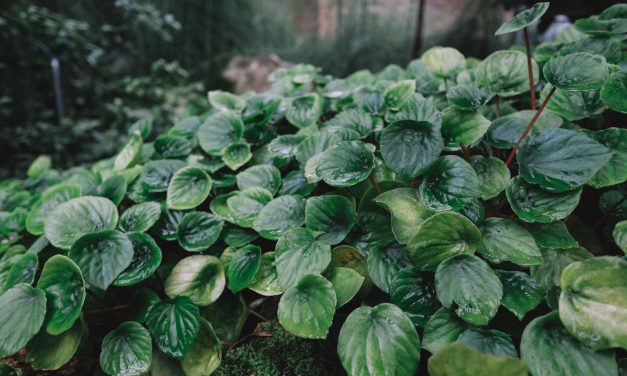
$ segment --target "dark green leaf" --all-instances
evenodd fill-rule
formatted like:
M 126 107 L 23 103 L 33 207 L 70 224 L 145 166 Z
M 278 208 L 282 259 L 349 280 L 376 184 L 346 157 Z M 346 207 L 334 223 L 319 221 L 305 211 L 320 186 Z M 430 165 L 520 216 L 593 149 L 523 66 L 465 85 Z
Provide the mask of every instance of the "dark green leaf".
M 147 325 L 158 348 L 167 355 L 179 360 L 184 358 L 198 335 L 200 326 L 200 319 L 198 307 L 188 298 L 184 296 L 179 296 L 175 298 L 157 303 L 151 310 L 148 317 Z M 203 257 L 201 256 L 191 256 L 194 257 Z
M 117 376 L 138 376 L 147 372 L 150 367 L 152 359 L 152 346 L 150 334 L 144 327 L 137 323 L 132 321 L 122 323 L 114 330 L 108 333 L 103 339 L 100 357 L 100 364 L 102 368 L 107 374 Z

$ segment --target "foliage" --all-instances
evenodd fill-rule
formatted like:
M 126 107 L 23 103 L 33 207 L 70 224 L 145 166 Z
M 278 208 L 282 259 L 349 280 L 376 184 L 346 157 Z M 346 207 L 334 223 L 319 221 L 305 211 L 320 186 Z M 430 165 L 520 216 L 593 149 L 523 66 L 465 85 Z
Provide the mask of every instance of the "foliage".
M 315 66 L 301 65 L 275 71 L 267 93 L 237 95 L 221 91 L 208 92 L 209 111 L 186 117 L 160 132 L 148 120 L 134 123 L 117 154 L 88 166 L 56 171 L 45 157 L 33 161 L 26 178 L 0 181 L 0 358 L 26 348 L 26 358 L 35 368 L 59 368 L 85 343 L 90 343 L 103 371 L 111 375 L 168 374 L 322 374 L 340 363 L 349 375 L 414 375 L 420 368 L 441 375 L 508 369 L 511 374 L 618 375 L 617 349 L 627 349 L 627 261 L 624 256 L 627 209 L 626 130 L 607 120 L 620 115 L 622 88 L 613 79 L 625 69 L 597 50 L 562 53 L 561 48 L 539 64 L 511 51 L 497 52 L 479 63 L 453 49 L 437 47 L 404 68 L 390 67 L 378 73 L 360 71 L 342 79 L 322 75 Z M 624 38 L 616 29 L 626 21 L 624 5 L 617 5 L 577 25 L 581 40 Z M 528 90 L 542 87 L 538 110 L 528 110 Z M 255 339 L 238 349 L 242 340 L 271 334 L 272 340 Z M 598 103 L 591 109 L 583 99 L 596 96 Z M 574 112 L 584 115 L 576 123 L 565 114 Z M 249 332 L 261 320 L 266 329 Z M 327 362 L 329 348 L 339 359 Z M 275 319 L 283 329 L 268 328 Z

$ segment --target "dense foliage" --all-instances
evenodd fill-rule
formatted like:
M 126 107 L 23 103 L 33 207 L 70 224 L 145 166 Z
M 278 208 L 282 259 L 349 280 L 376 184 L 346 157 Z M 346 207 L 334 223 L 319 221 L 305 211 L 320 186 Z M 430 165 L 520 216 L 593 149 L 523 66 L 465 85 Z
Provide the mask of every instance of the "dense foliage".
M 536 46 L 532 58 L 517 48 L 495 52 L 482 61 L 465 57 L 454 48 L 434 47 L 403 69 L 393 65 L 376 74 L 363 70 L 342 79 L 324 76 L 314 66 L 300 65 L 274 72 L 272 88 L 265 93 L 240 95 L 211 90 L 208 113 L 183 119 L 158 135 L 146 119 L 133 124 L 123 147 L 113 157 L 65 171 L 54 170 L 45 155 L 32 162 L 25 179 L 10 179 L 0 182 L 0 357 L 10 356 L 24 348 L 25 359 L 34 369 L 59 370 L 78 352 L 98 358 L 101 370 L 110 375 L 162 375 L 257 374 L 318 374 L 333 369 L 333 364 L 313 366 L 307 359 L 329 359 L 324 350 L 337 349 L 338 361 L 349 375 L 412 375 L 419 371 L 435 375 L 618 375 L 627 347 L 627 231 L 627 130 L 619 126 L 627 110 L 623 40 L 627 32 L 627 5 L 618 4 L 563 31 L 557 41 Z M 522 30 L 546 11 L 549 3 L 540 3 L 501 26 L 498 34 Z M 263 362 L 261 337 L 277 336 L 269 345 L 284 362 Z M 303 363 L 288 349 L 302 349 Z M 286 332 L 301 339 L 285 342 Z

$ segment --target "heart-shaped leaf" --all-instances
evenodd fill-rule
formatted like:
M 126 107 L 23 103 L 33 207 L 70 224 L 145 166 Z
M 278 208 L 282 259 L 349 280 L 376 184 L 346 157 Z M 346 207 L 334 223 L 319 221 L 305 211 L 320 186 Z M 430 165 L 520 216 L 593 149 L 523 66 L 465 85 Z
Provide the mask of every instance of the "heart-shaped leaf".
M 85 286 L 85 282 L 78 266 L 71 260 L 67 257 L 62 255 L 55 255 L 46 261 L 42 270 L 37 286 L 46 293 L 48 317 L 45 327 L 47 332 L 52 335 L 58 335 L 71 328 L 79 316 L 86 296 Z
M 529 323 L 522 334 L 521 345 L 521 358 L 528 363 L 530 372 L 536 376 L 546 376 L 558 374 L 581 376 L 594 374 L 617 375 L 617 364 L 612 351 L 594 351 L 571 336 L 561 323 L 557 312 L 553 312 L 539 317 Z
M 544 77 L 550 84 L 559 89 L 569 91 L 583 91 L 600 89 L 603 85 L 608 77 L 609 73 L 607 63 L 605 57 L 582 52 L 578 52 L 563 56 L 555 56 L 544 65 L 543 70 Z
M 261 261 L 261 248 L 253 245 L 248 245 L 239 249 L 229 256 L 230 258 L 226 274 L 228 282 L 228 287 L 234 294 L 246 288 L 255 277 L 260 267 Z
M 199 212 L 189 212 L 185 214 L 178 225 L 176 232 L 179 243 L 183 248 L 191 252 L 198 252 L 208 248 L 216 242 L 223 228 L 224 224 L 223 220 L 212 214 L 205 212 L 197 211 Z
M 234 113 L 229 111 L 225 111 L 214 114 L 207 118 L 205 122 L 198 128 L 197 135 L 198 141 L 202 149 L 209 155 L 221 155 L 221 151 L 230 144 L 238 142 L 241 138 L 244 130 L 244 126 L 240 117 Z
M 45 221 L 44 231 L 51 244 L 58 248 L 69 250 L 76 241 L 83 235 L 98 231 L 109 230 L 113 230 L 117 224 L 118 218 L 117 210 L 114 204 L 109 200 L 105 198 L 90 196 L 85 196 L 72 199 L 56 207 L 48 216 Z
M 500 97 L 511 97 L 526 92 L 530 90 L 528 73 L 527 56 L 520 51 L 508 50 L 498 51 L 491 54 L 476 66 L 475 75 L 478 84 L 486 88 Z M 539 72 L 538 66 L 535 61 L 531 59 L 533 76 L 538 78 Z
M 306 203 L 305 212 L 305 224 L 308 229 L 315 233 L 321 233 L 317 238 L 321 242 L 332 245 L 339 243 L 344 239 L 355 223 L 356 215 L 355 203 L 344 196 L 336 195 L 324 195 L 309 198 Z
M 122 323 L 115 329 L 107 334 L 103 339 L 100 357 L 100 364 L 102 368 L 107 374 L 117 376 L 125 375 L 130 376 L 138 376 L 144 374 L 149 370 L 152 359 L 152 346 L 150 333 L 144 327 L 137 323 L 132 321 Z
M 200 317 L 198 308 L 188 297 L 182 296 L 178 296 L 173 299 L 160 302 L 154 305 L 150 312 L 146 323 L 155 342 L 158 348 L 167 355 L 179 360 L 184 358 L 198 335 L 200 326 Z
M 432 124 L 425 121 L 401 120 L 394 122 L 386 127 L 382 132 L 380 141 L 381 153 L 387 166 L 397 173 L 404 179 L 408 180 L 420 175 L 436 160 L 443 149 L 444 145 L 440 129 Z
M 517 14 L 509 20 L 503 23 L 495 33 L 495 35 L 500 35 L 509 33 L 521 30 L 527 27 L 533 23 L 545 14 L 549 7 L 550 2 L 540 2 L 535 4 L 531 7 Z
M 512 271 L 494 270 L 503 285 L 503 298 L 501 304 L 515 315 L 518 319 L 522 321 L 525 315 L 536 307 L 543 300 L 545 293 L 545 289 L 535 280 L 526 273 L 517 271 Z
M 150 277 L 157 269 L 161 265 L 162 255 L 161 250 L 154 240 L 148 234 L 140 233 L 128 233 L 127 236 L 133 246 L 133 257 L 131 263 L 123 272 L 118 275 L 113 284 L 116 286 L 127 286 L 134 285 Z
M 427 69 L 438 77 L 445 79 L 449 79 L 455 77 L 456 74 L 464 68 L 466 64 L 466 60 L 462 54 L 456 49 L 449 47 L 442 47 L 436 46 L 425 51 L 421 58 L 424 65 Z
M 479 86 L 474 83 L 469 83 L 467 84 L 460 84 L 453 87 L 448 91 L 446 96 L 449 102 L 459 107 L 470 109 L 477 109 L 484 105 L 491 100 L 494 94 L 484 88 Z
M 444 307 L 454 309 L 453 303 L 456 307 L 455 312 L 460 318 L 474 325 L 487 325 L 496 313 L 501 302 L 503 294 L 503 286 L 493 270 L 482 260 L 475 256 L 468 254 L 457 254 L 440 263 L 435 273 L 435 287 L 438 298 Z
M 243 171 L 237 174 L 237 185 L 239 189 L 243 191 L 249 188 L 256 187 L 260 187 L 265 189 L 272 193 L 273 195 L 277 193 L 281 184 L 281 172 L 275 167 L 271 165 L 267 165 L 258 165 L 250 167 Z
M 304 338 L 326 338 L 333 319 L 334 314 L 337 301 L 335 291 L 332 284 L 322 276 L 309 274 L 304 276 L 294 285 L 286 290 L 279 302 L 277 315 L 280 325 L 293 335 Z
M 248 143 L 233 143 L 224 148 L 222 152 L 222 160 L 227 167 L 234 171 L 245 165 L 252 157 L 251 148 Z
M 391 219 L 392 231 L 397 241 L 402 244 L 406 244 L 411 240 L 425 220 L 434 214 L 423 205 L 419 198 L 417 190 L 408 188 L 398 188 L 385 192 L 376 197 L 374 201 L 385 207 L 391 213 Z
M 563 271 L 561 277 L 561 286 L 562 290 L 559 301 L 559 316 L 566 329 L 577 339 L 595 350 L 617 347 L 627 348 L 627 261 L 618 257 L 602 256 L 570 264 Z
M 543 262 L 540 250 L 531 234 L 526 230 L 514 221 L 503 218 L 489 218 L 481 225 L 481 230 L 483 235 L 482 244 L 479 248 L 479 252 L 492 263 L 501 263 L 506 261 L 523 266 L 537 265 Z
M 279 295 L 286 290 L 279 284 L 278 279 L 277 270 L 275 264 L 275 252 L 268 252 L 261 255 L 261 260 L 259 269 L 251 282 L 248 284 L 248 288 L 257 293 L 264 296 L 272 296 Z
M 497 158 L 493 157 L 484 158 L 482 155 L 472 156 L 470 162 L 478 177 L 479 181 L 479 185 L 481 192 L 481 198 L 485 200 L 493 198 L 499 195 L 506 187 L 511 177 L 511 173 L 503 161 Z
M 27 231 L 34 235 L 39 235 L 44 234 L 44 228 L 45 220 L 56 207 L 65 202 L 78 197 L 81 195 L 81 190 L 79 185 L 72 183 L 60 183 L 47 189 L 37 201 L 33 205 L 30 210 L 26 219 L 26 227 Z
M 255 220 L 265 205 L 272 201 L 272 193 L 265 189 L 260 187 L 251 187 L 226 199 L 228 211 L 222 215 L 230 215 L 234 223 L 241 227 L 249 228 L 253 226 Z
M 79 346 L 84 329 L 84 323 L 77 319 L 71 328 L 58 335 L 52 335 L 42 330 L 32 339 L 28 343 L 26 347 L 26 360 L 34 369 L 49 370 L 56 370 L 68 363 L 75 354 Z
M 413 324 L 420 327 L 424 327 L 429 319 L 441 306 L 436 296 L 434 281 L 434 277 L 431 273 L 423 272 L 411 267 L 402 270 L 398 272 L 392 281 L 389 293 L 391 302 L 403 310 L 411 320 Z
M 523 178 L 517 176 L 511 179 L 506 189 L 506 195 L 512 209 L 521 221 L 531 222 L 548 223 L 564 219 L 573 212 L 578 205 L 582 190 L 581 188 L 559 193 L 548 192 L 536 185 L 527 183 Z
M 0 295 L 0 357 L 5 357 L 13 354 L 26 345 L 29 340 L 34 337 L 43 324 L 46 311 L 46 299 L 44 291 L 38 288 L 34 288 L 26 284 L 18 284 Z
M 346 187 L 354 185 L 366 179 L 370 174 L 374 167 L 374 146 L 360 141 L 342 141 L 323 152 L 322 156 L 316 170 L 317 174 L 329 185 L 337 187 Z
M 446 109 L 442 113 L 442 126 L 441 131 L 444 142 L 444 150 L 451 151 L 461 150 L 460 144 L 467 146 L 476 145 L 481 139 L 490 126 L 490 121 L 476 110 L 470 110 L 452 106 Z
M 452 256 L 463 253 L 472 254 L 480 246 L 482 235 L 478 228 L 468 219 L 460 214 L 452 212 L 443 212 L 434 215 L 425 221 L 408 244 L 407 253 L 413 265 L 419 269 L 426 270 L 435 270 L 441 262 Z
M 112 230 L 106 230 L 98 232 L 87 234 L 78 239 L 72 246 L 68 254 L 69 258 L 76 263 L 81 270 L 84 278 L 88 284 L 103 290 L 106 290 L 113 282 L 130 264 L 133 258 L 133 244 L 126 235 L 120 232 Z
M 290 229 L 301 226 L 305 221 L 305 212 L 306 200 L 299 196 L 287 195 L 275 198 L 263 207 L 254 221 L 253 228 L 263 237 L 267 239 L 274 240 L 278 239 Z
M 219 259 L 213 256 L 203 255 L 194 255 L 183 259 L 176 264 L 164 282 L 164 287 L 166 295 L 171 298 L 182 296 L 189 297 L 192 302 L 201 306 L 209 305 L 218 299 L 222 293 L 226 284 L 224 267 Z
M 466 322 L 461 319 L 452 311 L 446 308 L 439 308 L 431 317 L 426 324 L 425 327 L 422 347 L 431 353 L 435 353 L 449 344 L 455 342 L 459 335 L 466 330 L 469 326 Z
M 212 107 L 220 111 L 230 111 L 239 112 L 243 110 L 246 106 L 246 101 L 234 94 L 227 92 L 219 90 L 215 90 L 213 91 L 209 91 L 207 95 L 210 103 Z
M 172 176 L 167 189 L 167 205 L 168 209 L 179 210 L 183 210 L 192 209 L 200 205 L 209 195 L 211 187 L 211 179 L 201 167 L 189 166 L 179 170 Z
M 322 99 L 318 94 L 312 93 L 287 100 L 285 111 L 285 115 L 288 121 L 297 128 L 305 128 L 316 124 L 323 112 L 323 104 Z
M 481 194 L 478 176 L 472 166 L 461 158 L 457 156 L 449 155 L 438 158 L 425 175 L 419 187 L 419 193 L 421 201 L 428 209 L 436 211 L 453 210 L 460 210 L 474 199 L 479 198 Z
M 383 374 L 402 376 L 409 376 L 414 375 L 418 368 L 420 356 L 420 339 L 408 317 L 397 307 L 391 304 L 385 303 L 372 307 L 361 307 L 354 310 L 345 321 L 340 332 L 338 342 L 338 354 L 341 362 L 348 374 L 355 376 L 365 376 Z M 375 342 L 371 342 L 373 338 L 377 338 Z
M 293 287 L 304 276 L 308 274 L 321 274 L 329 264 L 331 259 L 330 247 L 322 242 L 316 241 L 313 234 L 310 230 L 301 227 L 288 230 L 285 234 L 278 239 L 275 249 L 275 262 L 279 285 L 285 288 Z
M 119 228 L 125 232 L 144 232 L 150 229 L 158 220 L 161 214 L 161 206 L 156 202 L 147 202 L 132 206 L 127 209 L 121 214 L 119 222 Z

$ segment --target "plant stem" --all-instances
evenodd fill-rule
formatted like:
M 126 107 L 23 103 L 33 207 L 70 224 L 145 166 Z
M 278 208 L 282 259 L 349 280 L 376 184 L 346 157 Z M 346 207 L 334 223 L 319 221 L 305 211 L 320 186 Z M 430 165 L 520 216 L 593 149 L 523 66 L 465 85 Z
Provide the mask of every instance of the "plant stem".
M 464 159 L 468 162 L 470 161 L 471 152 L 471 148 L 467 146 L 466 146 L 462 143 L 460 143 L 460 146 L 463 152 Z
M 510 165 L 521 143 L 528 134 L 535 123 L 546 106 L 557 88 L 553 87 L 552 88 L 542 103 L 539 109 L 538 109 L 518 141 L 515 146 L 512 150 L 507 159 L 505 163 L 507 167 Z
M 382 193 L 381 192 L 381 190 L 371 173 L 368 178 L 370 183 L 378 194 Z
M 448 92 L 448 84 L 447 79 L 444 79 L 445 91 L 446 92 Z
M 496 94 L 495 101 L 495 110 L 496 118 L 499 118 L 500 116 L 500 97 L 497 95 Z
M 268 319 L 259 313 L 254 310 L 250 309 L 249 312 L 254 316 L 265 322 L 269 321 L 269 319 Z
M 532 67 L 531 54 L 531 47 L 528 33 L 528 29 L 526 26 L 523 30 L 524 38 L 526 47 L 527 57 L 528 72 L 529 78 L 530 91 L 531 109 L 535 111 L 537 106 L 536 99 L 535 86 Z

